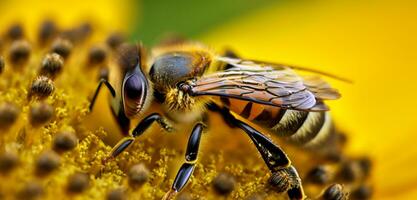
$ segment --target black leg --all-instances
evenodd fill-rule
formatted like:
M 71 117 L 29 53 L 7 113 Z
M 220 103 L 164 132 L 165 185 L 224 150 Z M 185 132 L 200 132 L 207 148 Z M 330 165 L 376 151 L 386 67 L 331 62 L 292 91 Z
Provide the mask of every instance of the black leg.
M 216 104 L 213 102 L 212 102 L 208 104 L 207 107 L 210 111 L 217 112 L 219 112 L 221 115 L 224 121 L 229 127 L 234 128 L 236 127 L 236 124 L 234 123 L 235 117 L 231 114 L 229 109 L 225 107 L 221 107 Z
M 110 104 L 110 109 L 111 107 L 112 114 L 116 121 L 118 125 L 121 130 L 123 135 L 125 136 L 129 135 L 130 123 L 130 119 L 126 117 L 125 112 L 124 114 L 123 106 L 121 105 L 117 107 Z
M 130 125 L 130 120 L 126 117 L 124 113 L 123 107 L 122 105 L 114 106 L 111 103 L 110 105 L 112 113 L 116 120 L 123 134 L 123 135 L 127 135 L 129 131 Z M 101 78 L 93 96 L 90 102 L 89 111 L 91 112 L 95 104 L 97 97 L 102 86 L 104 84 L 108 89 L 112 95 L 114 99 L 116 94 L 114 89 L 105 77 L 101 77 Z
M 275 182 L 279 182 L 280 185 L 289 187 L 278 189 L 282 192 L 286 191 L 290 199 L 304 199 L 304 192 L 301 184 L 301 180 L 295 168 L 291 164 L 291 162 L 285 152 L 271 140 L 255 129 L 249 125 L 237 119 L 231 114 L 223 112 L 219 112 L 226 118 L 228 118 L 228 121 L 234 124 L 234 126 L 239 128 L 246 132 L 251 139 L 255 145 L 258 151 L 261 155 L 264 161 L 273 175 Z
M 197 123 L 194 127 L 189 138 L 187 147 L 185 155 L 185 161 L 181 167 L 180 168 L 176 176 L 171 189 L 164 197 L 163 199 L 166 200 L 173 199 L 177 193 L 181 191 L 189 180 L 193 172 L 195 167 L 195 163 L 197 159 L 200 142 L 201 137 L 204 127 L 204 125 L 200 123 Z
M 247 124 L 241 121 L 236 119 L 235 122 L 236 126 L 245 131 L 251 139 L 255 145 L 262 157 L 271 172 L 275 172 L 283 168 L 288 168 L 291 164 L 290 160 L 280 147 L 276 145 L 268 138 L 258 131 Z
M 141 120 L 133 131 L 131 135 L 124 138 L 117 144 L 114 146 L 110 154 L 104 161 L 105 162 L 106 162 L 114 158 L 124 151 L 124 150 L 132 144 L 135 139 L 136 138 L 144 133 L 153 123 L 154 122 L 156 122 L 163 128 L 167 131 L 172 131 L 171 127 L 160 114 L 156 113 L 154 113 L 149 115 L 142 120 Z
M 93 108 L 97 97 L 101 88 L 101 87 L 103 84 L 104 83 L 107 87 L 111 93 L 114 98 L 116 94 L 114 89 L 111 85 L 107 80 L 102 78 L 99 83 L 93 97 L 90 102 L 89 110 L 92 111 Z
M 132 133 L 133 137 L 137 137 L 141 135 L 149 128 L 152 123 L 156 121 L 162 128 L 169 132 L 173 131 L 173 129 L 168 123 L 161 115 L 157 113 L 154 113 L 149 115 L 141 121 L 139 122 L 135 128 Z

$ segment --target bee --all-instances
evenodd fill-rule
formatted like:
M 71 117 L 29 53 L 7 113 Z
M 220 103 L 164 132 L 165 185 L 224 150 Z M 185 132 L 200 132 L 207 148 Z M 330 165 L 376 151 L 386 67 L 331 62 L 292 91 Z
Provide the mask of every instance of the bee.
M 285 187 L 278 192 L 287 192 L 290 199 L 304 199 L 305 196 L 299 175 L 284 150 L 259 131 L 252 127 L 247 121 L 257 124 L 269 129 L 272 133 L 285 138 L 298 145 L 307 146 L 313 146 L 318 144 L 331 133 L 331 119 L 324 101 L 340 98 L 339 92 L 317 76 L 311 77 L 302 77 L 294 71 L 297 67 L 239 58 L 233 54 L 221 55 L 199 43 L 185 42 L 178 42 L 158 46 L 154 48 L 149 57 L 141 45 L 133 45 L 122 47 L 123 51 L 120 55 L 118 66 L 110 71 L 109 80 L 102 79 L 97 88 L 90 105 L 91 111 L 100 88 L 104 84 L 111 91 L 111 97 L 110 104 L 114 115 L 122 131 L 126 136 L 113 149 L 105 161 L 115 158 L 122 152 L 150 127 L 155 122 L 168 132 L 173 129 L 172 124 L 193 123 L 194 126 L 190 134 L 185 155 L 185 160 L 178 172 L 170 191 L 165 195 L 165 199 L 170 199 L 183 189 L 193 173 L 197 157 L 202 133 L 206 128 L 203 116 L 209 109 L 220 113 L 228 124 L 242 130 L 250 137 L 272 174 L 277 174 L 277 179 L 285 181 Z M 151 102 L 159 102 L 165 113 L 155 113 L 145 116 L 130 133 L 130 119 L 142 117 L 142 113 L 148 108 Z M 241 116 L 242 120 L 235 117 L 235 115 Z

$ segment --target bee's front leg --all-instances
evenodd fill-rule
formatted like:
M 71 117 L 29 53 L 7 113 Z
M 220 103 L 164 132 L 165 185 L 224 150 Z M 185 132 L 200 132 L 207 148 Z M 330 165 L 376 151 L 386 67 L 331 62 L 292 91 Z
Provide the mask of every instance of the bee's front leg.
M 144 133 L 153 123 L 153 122 L 157 122 L 159 125 L 167 131 L 172 131 L 172 128 L 161 115 L 157 113 L 154 113 L 149 115 L 139 122 L 138 124 L 132 132 L 131 136 L 129 136 L 125 137 L 116 144 L 113 148 L 110 154 L 104 161 L 105 164 L 109 160 L 113 159 L 121 153 L 128 147 L 133 143 L 136 138 Z
M 176 176 L 171 188 L 169 192 L 167 192 L 163 198 L 165 200 L 169 200 L 174 198 L 178 192 L 179 192 L 184 188 L 186 184 L 189 180 L 193 172 L 195 167 L 195 163 L 197 159 L 200 142 L 201 137 L 204 127 L 205 126 L 201 123 L 197 123 L 194 127 L 189 138 L 187 147 L 185 155 L 185 161 L 180 168 Z
M 111 93 L 113 97 L 114 98 L 116 94 L 115 90 L 114 89 L 111 85 L 106 79 L 102 78 L 103 79 L 100 79 L 99 83 L 92 98 L 90 102 L 89 109 L 90 113 L 91 112 L 93 108 L 96 101 L 98 95 L 100 91 L 102 85 L 105 84 L 105 85 Z
M 126 117 L 123 110 L 121 106 L 117 107 L 114 106 L 110 104 L 111 109 L 112 113 L 116 120 L 118 125 L 122 131 L 123 135 L 127 135 L 129 131 L 130 124 L 130 120 Z M 98 96 L 103 84 L 105 85 L 110 92 L 113 98 L 115 98 L 116 94 L 115 90 L 106 78 L 102 77 L 100 80 L 98 85 L 93 96 L 90 101 L 89 110 L 91 113 L 92 111 Z

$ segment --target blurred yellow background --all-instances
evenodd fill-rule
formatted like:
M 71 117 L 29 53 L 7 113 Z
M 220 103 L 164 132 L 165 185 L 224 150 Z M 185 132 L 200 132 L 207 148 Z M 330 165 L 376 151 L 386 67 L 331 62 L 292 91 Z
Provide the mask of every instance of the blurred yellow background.
M 73 0 L 69 1 L 63 0 L 56 0 L 52 1 L 42 0 L 4 0 L 0 2 L 0 12 L 2 13 L 0 17 L 2 25 L 0 30 L 4 32 L 12 24 L 19 23 L 25 26 L 25 32 L 30 39 L 34 39 L 37 35 L 37 31 L 40 23 L 47 19 L 54 20 L 60 26 L 64 27 L 73 26 L 85 21 L 93 22 L 94 27 L 97 27 L 97 30 L 105 32 L 114 31 L 126 31 L 131 30 L 132 19 L 137 19 L 139 7 L 136 6 L 135 0 L 122 0 L 118 1 L 108 0 Z
M 349 134 L 349 151 L 355 153 L 366 153 L 374 159 L 375 165 L 373 176 L 375 187 L 375 199 L 413 199 L 417 197 L 417 150 L 414 146 L 417 130 L 417 107 L 415 103 L 417 87 L 417 2 L 404 0 L 398 1 L 329 1 L 317 1 L 277 2 L 222 23 L 213 28 L 204 29 L 192 36 L 218 49 L 229 47 L 235 50 L 244 57 L 260 60 L 274 61 L 310 67 L 342 76 L 353 80 L 355 84 L 349 84 L 329 79 L 333 85 L 341 91 L 343 99 L 330 103 L 336 124 Z M 81 19 L 92 19 L 102 30 L 120 30 L 141 32 L 147 29 L 137 29 L 139 21 L 153 20 L 142 16 L 140 5 L 131 0 L 113 1 L 109 0 L 97 1 L 82 0 L 64 1 L 36 1 L 18 0 L 3 2 L 0 7 L 2 32 L 12 23 L 19 22 L 29 27 L 28 33 L 37 34 L 35 30 L 40 22 L 47 17 L 55 19 L 61 25 L 73 24 Z M 140 34 L 132 37 L 140 40 Z M 32 38 L 36 35 L 28 35 Z

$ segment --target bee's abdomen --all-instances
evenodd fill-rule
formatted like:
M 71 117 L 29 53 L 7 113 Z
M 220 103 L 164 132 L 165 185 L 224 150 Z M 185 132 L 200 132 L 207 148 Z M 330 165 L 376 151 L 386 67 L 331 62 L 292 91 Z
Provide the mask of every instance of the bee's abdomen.
M 246 101 L 222 98 L 221 100 L 223 104 L 235 113 L 263 127 L 268 128 L 277 136 L 287 138 L 292 143 L 303 146 L 315 146 L 326 140 L 332 128 L 332 124 L 330 116 L 328 112 L 311 112 L 291 110 L 282 109 L 279 107 L 264 105 Z
M 270 129 L 279 136 L 286 136 L 290 142 L 294 143 L 298 145 L 307 146 L 315 146 L 325 141 L 329 134 L 331 133 L 332 125 L 331 119 L 329 113 L 325 112 L 309 112 L 301 111 L 287 110 L 285 115 L 282 117 L 281 121 Z

